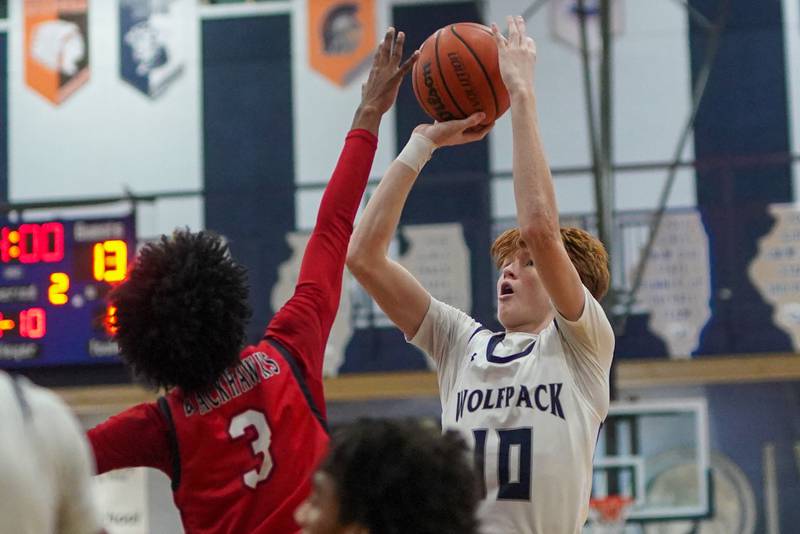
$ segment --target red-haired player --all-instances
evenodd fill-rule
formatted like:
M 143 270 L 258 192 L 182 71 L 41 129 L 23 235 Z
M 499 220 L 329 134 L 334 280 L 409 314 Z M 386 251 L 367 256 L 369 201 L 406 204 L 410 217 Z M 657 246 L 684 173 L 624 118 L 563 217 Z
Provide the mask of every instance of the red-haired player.
M 510 18 L 508 39 L 493 25 L 502 78 L 510 94 L 514 188 L 519 226 L 501 235 L 490 250 L 500 272 L 497 282 L 497 318 L 505 330 L 493 333 L 465 313 L 433 298 L 409 272 L 388 257 L 387 251 L 408 194 L 435 147 L 471 142 L 487 132 L 471 130 L 484 119 L 480 112 L 465 119 L 418 126 L 408 144 L 388 170 L 369 201 L 350 245 L 348 268 L 412 344 L 424 350 L 436 363 L 442 408 L 442 427 L 460 431 L 474 454 L 485 497 L 478 512 L 484 532 L 526 534 L 580 534 L 587 515 L 593 473 L 592 460 L 598 432 L 609 408 L 609 374 L 614 348 L 614 333 L 600 303 L 609 286 L 608 256 L 602 244 L 584 230 L 560 227 L 554 187 L 539 131 L 533 80 L 536 51 L 533 39 L 527 36 L 523 18 Z
M 355 215 L 367 182 L 377 143 L 377 132 L 382 115 L 394 104 L 402 77 L 409 71 L 418 54 L 401 63 L 404 36 L 390 27 L 376 53 L 370 75 L 362 90 L 362 99 L 335 170 L 321 202 L 317 222 L 306 249 L 295 293 L 268 325 L 262 342 L 242 349 L 248 315 L 246 271 L 232 260 L 227 247 L 212 233 L 179 231 L 143 248 L 127 280 L 112 293 L 110 300 L 117 309 L 116 337 L 123 359 L 146 381 L 169 392 L 156 403 L 140 404 L 115 416 L 88 432 L 100 473 L 119 468 L 138 466 L 155 467 L 171 477 L 175 500 L 187 533 L 282 533 L 298 531 L 292 513 L 309 494 L 311 474 L 325 454 L 328 443 L 322 382 L 323 350 L 338 307 L 345 257 Z

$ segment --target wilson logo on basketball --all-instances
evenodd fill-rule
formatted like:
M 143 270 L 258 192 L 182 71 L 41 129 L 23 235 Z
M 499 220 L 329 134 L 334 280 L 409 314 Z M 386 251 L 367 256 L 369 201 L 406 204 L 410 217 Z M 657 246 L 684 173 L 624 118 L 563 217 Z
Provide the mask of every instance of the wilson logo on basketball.
M 434 119 L 442 121 L 451 120 L 456 118 L 452 113 L 448 111 L 437 90 L 434 85 L 434 81 L 431 74 L 431 63 L 427 62 L 423 67 L 424 84 L 427 89 L 428 94 L 425 100 L 431 107 L 426 109 L 430 115 L 429 109 L 433 111 Z

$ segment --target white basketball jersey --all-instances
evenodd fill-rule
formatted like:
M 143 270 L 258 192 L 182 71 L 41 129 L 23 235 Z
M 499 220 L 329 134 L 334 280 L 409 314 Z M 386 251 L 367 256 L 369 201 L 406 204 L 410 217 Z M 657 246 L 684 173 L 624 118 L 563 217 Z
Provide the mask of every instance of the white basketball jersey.
M 592 477 L 592 459 L 600 425 L 608 412 L 609 396 L 608 376 L 614 347 L 613 331 L 599 303 L 585 289 L 586 301 L 582 317 L 573 323 L 560 316 L 538 335 L 522 333 L 493 333 L 459 310 L 433 299 L 425 318 L 412 342 L 436 361 L 443 413 L 442 427 L 459 430 L 473 450 L 477 469 L 483 477 L 485 496 L 480 508 L 482 531 L 487 534 L 508 533 L 571 534 L 580 532 L 587 516 Z
M 101 527 L 91 491 L 91 477 L 93 469 L 88 443 L 76 419 L 59 398 L 51 392 L 32 385 L 25 380 L 14 381 L 6 374 L 0 371 L 0 533 L 29 534 L 97 534 Z

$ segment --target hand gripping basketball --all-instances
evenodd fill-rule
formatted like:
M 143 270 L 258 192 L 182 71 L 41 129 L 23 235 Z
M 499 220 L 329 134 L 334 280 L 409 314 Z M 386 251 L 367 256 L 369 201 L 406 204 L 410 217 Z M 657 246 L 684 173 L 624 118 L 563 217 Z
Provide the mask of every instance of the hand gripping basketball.
M 491 129 L 491 126 L 480 126 L 485 119 L 485 114 L 482 112 L 472 114 L 466 119 L 437 122 L 433 124 L 421 124 L 414 129 L 414 133 L 418 133 L 431 140 L 436 147 L 459 145 L 479 140 L 486 136 Z

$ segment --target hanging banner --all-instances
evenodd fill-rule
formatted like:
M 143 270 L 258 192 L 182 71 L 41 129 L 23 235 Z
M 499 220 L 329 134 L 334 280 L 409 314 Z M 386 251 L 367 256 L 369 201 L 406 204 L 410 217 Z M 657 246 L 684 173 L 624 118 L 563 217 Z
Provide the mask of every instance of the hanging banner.
M 377 45 L 375 27 L 375 7 L 374 0 L 308 0 L 308 48 L 311 68 L 315 70 L 339 86 L 347 86 L 369 63 L 373 52 Z
M 119 8 L 120 72 L 122 79 L 149 97 L 154 98 L 163 93 L 184 71 L 186 44 L 183 29 L 189 14 L 190 0 L 120 0 Z
M 800 350 L 800 204 L 771 204 L 768 209 L 771 216 L 776 220 L 771 231 L 758 240 L 758 255 L 750 265 L 748 271 L 750 279 L 765 301 L 773 306 L 773 320 L 776 325 L 790 336 L 795 350 Z
M 666 344 L 671 358 L 688 358 L 699 348 L 701 332 L 711 317 L 710 299 L 711 290 L 709 241 L 700 213 L 695 209 L 665 214 L 658 231 L 637 297 L 637 304 L 650 313 L 648 328 Z
M 576 0 L 551 0 L 550 5 L 550 12 L 552 32 L 556 38 L 577 49 L 581 49 L 581 42 L 580 3 Z M 590 53 L 594 53 L 600 51 L 602 47 L 602 40 L 600 20 L 600 10 L 601 0 L 584 0 L 583 5 L 583 10 L 586 21 L 587 47 Z M 621 0 L 610 0 L 611 32 L 613 36 L 622 32 L 623 25 L 623 13 Z
M 88 0 L 23 0 L 25 36 L 24 40 L 25 68 L 25 78 L 27 86 L 58 106 L 89 79 Z

